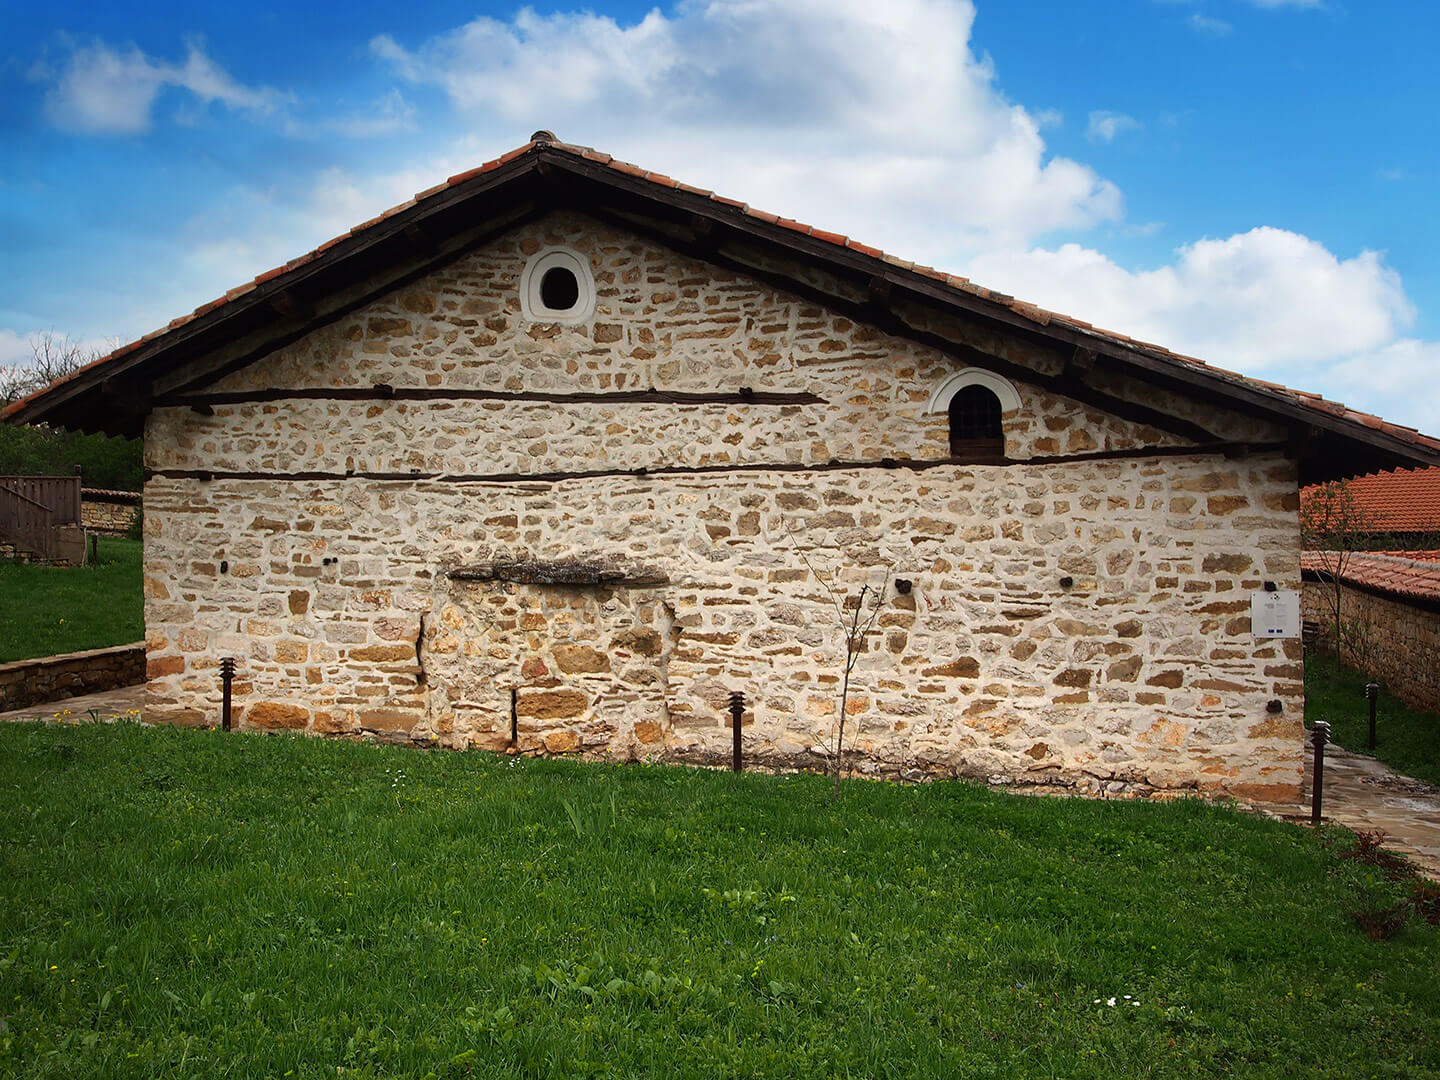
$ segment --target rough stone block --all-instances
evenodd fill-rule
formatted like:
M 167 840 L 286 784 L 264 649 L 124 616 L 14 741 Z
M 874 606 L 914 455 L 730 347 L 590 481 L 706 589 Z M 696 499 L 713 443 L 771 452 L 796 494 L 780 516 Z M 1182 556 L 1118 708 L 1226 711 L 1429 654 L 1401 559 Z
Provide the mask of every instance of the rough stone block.
M 592 647 L 574 644 L 556 645 L 552 652 L 552 657 L 558 669 L 565 674 L 598 673 L 611 671 L 610 661 L 607 655 Z
M 539 692 L 521 691 L 517 700 L 517 715 L 538 720 L 564 719 L 575 717 L 583 713 L 589 706 L 589 699 L 584 693 L 570 688 Z
M 252 726 L 273 729 L 300 729 L 306 727 L 310 718 L 310 711 L 305 707 L 291 703 L 263 701 L 245 706 L 242 713 L 243 721 Z

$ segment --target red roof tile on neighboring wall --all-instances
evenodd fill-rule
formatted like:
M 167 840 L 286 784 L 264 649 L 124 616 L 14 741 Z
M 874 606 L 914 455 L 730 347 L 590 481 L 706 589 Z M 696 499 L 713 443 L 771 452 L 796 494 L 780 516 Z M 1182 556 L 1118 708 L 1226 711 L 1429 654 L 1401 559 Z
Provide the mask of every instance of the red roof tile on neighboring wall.
M 1400 469 L 1357 477 L 1347 482 L 1358 506 L 1374 519 L 1373 532 L 1417 532 L 1440 531 L 1440 468 L 1423 469 Z M 1307 488 L 1301 495 L 1303 502 L 1314 488 Z
M 1342 582 L 1403 597 L 1440 601 L 1440 551 L 1395 553 L 1353 552 L 1346 556 L 1340 576 Z M 1329 574 L 1337 553 L 1308 551 L 1302 554 L 1302 571 Z

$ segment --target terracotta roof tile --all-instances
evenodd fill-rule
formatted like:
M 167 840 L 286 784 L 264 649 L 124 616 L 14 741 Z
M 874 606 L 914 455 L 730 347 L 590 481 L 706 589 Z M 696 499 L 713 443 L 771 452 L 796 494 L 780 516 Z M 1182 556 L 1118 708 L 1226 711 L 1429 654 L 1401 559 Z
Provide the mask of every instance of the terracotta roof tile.
M 1339 575 L 1342 582 L 1404 597 L 1440 601 L 1440 551 L 1395 553 L 1353 552 L 1347 555 Z M 1328 574 L 1336 564 L 1336 552 L 1309 551 L 1302 554 L 1302 570 Z
M 532 142 L 527 143 L 508 152 L 502 155 L 492 163 L 492 167 L 496 167 L 505 164 L 522 156 L 530 151 L 536 144 Z
M 481 174 L 486 171 L 486 166 L 482 165 L 466 171 L 450 176 L 442 187 L 447 188 L 453 187 L 458 185 Z
M 1440 532 L 1440 468 L 1402 469 L 1365 475 L 1347 481 L 1347 486 L 1358 507 L 1372 519 L 1374 532 Z M 1311 498 L 1317 489 L 1313 487 L 1301 491 L 1302 504 Z
M 608 164 L 609 168 L 619 173 L 643 179 L 647 176 L 645 170 L 626 162 L 617 161 L 612 159 Z

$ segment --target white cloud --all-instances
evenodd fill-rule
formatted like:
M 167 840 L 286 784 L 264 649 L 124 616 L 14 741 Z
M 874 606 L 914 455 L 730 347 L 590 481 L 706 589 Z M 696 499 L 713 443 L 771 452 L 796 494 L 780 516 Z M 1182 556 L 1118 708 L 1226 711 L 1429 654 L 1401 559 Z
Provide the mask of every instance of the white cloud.
M 24 366 L 29 364 L 32 358 L 32 348 L 29 336 L 19 334 L 12 330 L 0 328 L 0 367 Z
M 1150 271 L 1130 272 L 1099 252 L 1070 243 L 1054 251 L 1041 250 L 983 255 L 971 261 L 967 270 L 978 281 L 1113 330 L 1158 343 L 1224 367 L 1256 373 L 1321 361 L 1332 361 L 1386 346 L 1416 317 L 1398 277 L 1375 252 L 1367 251 L 1343 261 L 1313 240 L 1286 230 L 1262 227 L 1221 240 L 1205 239 L 1178 249 L 1174 263 Z
M 1079 162 L 1047 155 L 1041 129 L 1059 118 L 1048 112 L 1032 112 L 1003 99 L 990 66 L 969 48 L 975 7 L 967 0 L 896 0 L 881 6 L 862 0 L 690 0 L 668 15 L 656 9 L 631 26 L 589 13 L 538 14 L 527 8 L 508 21 L 481 18 L 410 48 L 384 35 L 372 41 L 372 52 L 408 80 L 442 86 L 471 132 L 491 131 L 511 145 L 541 127 L 692 182 L 931 261 L 953 261 L 995 244 L 1023 245 L 1052 230 L 1084 228 L 1122 216 L 1119 190 Z
M 66 65 L 58 74 L 42 66 L 35 74 L 52 85 L 45 96 L 45 115 L 60 128 L 88 134 L 120 135 L 144 132 L 150 127 L 154 103 L 161 90 L 168 86 L 184 89 L 203 104 L 218 102 L 229 108 L 263 114 L 271 113 L 287 101 L 286 96 L 269 87 L 252 88 L 241 84 L 207 56 L 200 42 L 190 41 L 184 62 L 177 64 L 151 58 L 135 47 L 115 48 L 103 42 L 72 46 Z
M 1197 12 L 1190 15 L 1186 21 L 1187 25 L 1195 32 L 1215 37 L 1226 37 L 1234 30 L 1230 23 L 1221 19 L 1207 16 Z
M 1427 433 L 1440 434 L 1440 397 L 1428 391 L 1440 375 L 1440 342 L 1428 342 L 1412 338 L 1400 338 L 1376 350 L 1348 358 L 1334 365 L 1327 374 L 1327 380 L 1334 384 L 1336 397 L 1351 403 L 1364 401 L 1378 403 L 1374 410 L 1388 419 L 1416 426 Z
M 1139 121 L 1127 115 L 1104 110 L 1096 110 L 1089 114 L 1086 138 L 1093 142 L 1111 143 L 1120 135 L 1126 132 L 1139 130 L 1142 126 Z
M 342 134 L 360 138 L 388 135 L 415 129 L 415 111 L 398 89 L 392 89 L 389 93 L 374 101 L 367 110 L 332 122 L 331 127 Z
M 1309 390 L 1323 389 L 1327 396 L 1396 421 L 1440 433 L 1440 397 L 1415 390 L 1432 385 L 1440 368 L 1440 344 L 1401 336 L 1417 317 L 1397 274 L 1372 250 L 1341 260 L 1314 240 L 1277 228 L 1258 228 L 1222 240 L 1206 239 L 1177 249 L 1173 263 L 1149 271 L 1129 271 L 1101 253 L 1072 243 L 1050 250 L 984 254 L 972 260 L 964 271 L 978 281 L 1099 326 L 1200 358 L 1214 365 Z

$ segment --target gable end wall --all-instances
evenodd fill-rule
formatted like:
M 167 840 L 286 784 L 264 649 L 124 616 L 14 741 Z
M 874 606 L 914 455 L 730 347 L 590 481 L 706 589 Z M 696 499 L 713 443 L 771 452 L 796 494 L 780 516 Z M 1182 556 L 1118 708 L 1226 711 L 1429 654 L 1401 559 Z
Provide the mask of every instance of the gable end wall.
M 1212 453 L 1039 465 L 808 468 L 889 458 L 933 462 L 946 454 L 946 418 L 924 413 L 932 390 L 963 363 L 579 216 L 562 214 L 515 233 L 223 380 L 216 392 L 373 386 L 578 395 L 633 390 L 815 394 L 820 404 L 291 399 L 156 410 L 146 429 L 146 612 L 151 714 L 183 723 L 216 722 L 219 657 L 240 658 L 236 698 L 242 724 L 509 748 L 513 722 L 521 750 L 717 762 L 729 753 L 728 692 L 747 693 L 746 755 L 774 766 L 823 766 L 834 726 L 844 649 L 821 572 L 850 594 L 886 574 L 914 582 L 908 595 L 892 588 L 853 676 L 849 710 L 863 772 L 956 775 L 1091 792 L 1221 791 L 1252 799 L 1298 794 L 1303 687 L 1297 647 L 1250 638 L 1247 594 L 1264 580 L 1300 587 L 1294 464 L 1273 452 L 1231 461 Z M 1183 438 L 1016 380 L 1023 407 L 1005 416 L 1011 458 L 1185 445 Z M 526 255 L 546 244 L 571 244 L 589 257 L 598 288 L 595 319 L 574 328 L 524 322 L 515 289 Z M 664 583 L 594 586 L 455 579 L 450 570 L 501 559 L 642 564 Z M 1054 359 L 1031 345 L 956 326 L 948 331 L 1043 371 Z M 1213 427 L 1261 442 L 1275 433 L 1253 420 L 1226 414 Z M 587 474 L 541 482 L 542 473 Z

